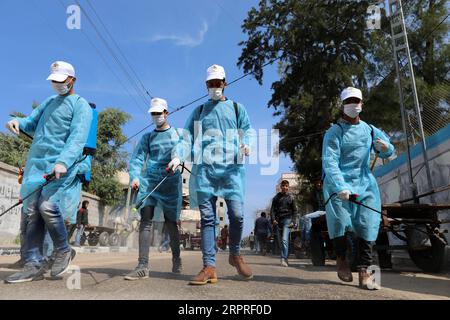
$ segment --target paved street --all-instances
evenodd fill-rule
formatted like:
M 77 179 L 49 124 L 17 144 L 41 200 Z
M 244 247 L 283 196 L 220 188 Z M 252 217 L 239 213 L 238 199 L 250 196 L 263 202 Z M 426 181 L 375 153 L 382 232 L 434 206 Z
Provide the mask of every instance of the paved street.
M 249 282 L 240 281 L 236 278 L 234 268 L 228 265 L 227 253 L 218 253 L 218 270 L 219 282 L 213 285 L 199 286 L 188 286 L 187 281 L 201 269 L 201 253 L 197 251 L 183 251 L 184 272 L 180 275 L 171 274 L 171 255 L 167 253 L 151 252 L 151 271 L 149 279 L 131 282 L 123 280 L 123 275 L 136 266 L 137 252 L 100 254 L 79 253 L 74 262 L 81 269 L 81 289 L 68 290 L 66 283 L 71 279 L 71 274 L 66 274 L 62 280 L 46 279 L 42 281 L 20 284 L 9 285 L 2 282 L 0 286 L 0 299 L 178 299 L 255 299 L 259 300 L 282 299 L 435 299 L 450 299 L 450 274 L 431 275 L 420 273 L 412 267 L 405 266 L 400 270 L 382 273 L 381 280 L 383 289 L 375 292 L 364 291 L 357 288 L 357 276 L 352 284 L 344 284 L 338 280 L 334 270 L 334 261 L 329 261 L 325 267 L 313 267 L 308 260 L 291 259 L 291 267 L 285 268 L 278 265 L 279 259 L 272 256 L 263 257 L 252 254 L 246 255 L 246 260 L 250 263 L 255 275 L 253 280 Z M 0 278 L 3 279 L 15 270 L 6 269 L 7 264 L 15 261 L 17 257 L 0 257 Z

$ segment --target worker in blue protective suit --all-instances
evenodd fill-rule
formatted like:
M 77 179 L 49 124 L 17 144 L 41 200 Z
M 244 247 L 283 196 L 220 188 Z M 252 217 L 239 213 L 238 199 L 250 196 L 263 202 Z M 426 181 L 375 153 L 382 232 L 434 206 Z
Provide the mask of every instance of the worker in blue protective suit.
M 176 129 L 170 126 L 168 122 L 168 107 L 165 99 L 155 98 L 151 100 L 150 113 L 156 129 L 149 133 L 144 134 L 136 148 L 131 159 L 129 171 L 131 184 L 134 189 L 140 188 L 136 199 L 137 203 L 141 202 L 153 189 L 154 191 L 144 202 L 140 211 L 141 218 L 139 232 L 139 252 L 138 265 L 135 269 L 125 276 L 125 280 L 136 280 L 149 277 L 149 251 L 152 221 L 156 205 L 161 206 L 164 216 L 165 229 L 169 233 L 172 256 L 172 272 L 179 273 L 183 270 L 180 255 L 180 241 L 177 221 L 179 220 L 182 198 L 182 179 L 180 170 L 183 146 L 181 139 L 182 135 L 178 133 Z M 158 185 L 165 177 L 167 177 L 162 184 Z
M 83 176 L 88 172 L 90 172 L 91 168 L 92 156 L 89 156 L 77 166 L 78 172 L 77 178 L 73 180 L 71 184 L 67 185 L 60 200 L 59 208 L 65 221 L 75 226 L 77 214 L 78 204 L 81 198 Z M 28 216 L 24 213 L 23 206 L 21 211 L 20 232 L 21 242 L 20 256 L 20 260 L 11 265 L 11 268 L 22 268 L 25 264 L 25 241 L 26 227 L 28 223 Z M 48 231 L 46 229 L 43 245 L 42 252 L 44 259 L 45 269 L 50 269 L 55 257 L 53 247 L 53 242 Z M 73 232 L 72 229 L 68 236 L 68 240 L 69 242 Z M 22 182 L 20 178 L 19 185 Z
M 224 68 L 218 65 L 213 65 L 207 69 L 206 84 L 210 98 L 206 103 L 196 108 L 186 122 L 185 128 L 189 133 L 191 141 L 193 166 L 189 184 L 191 208 L 199 208 L 201 215 L 201 229 L 203 261 L 203 268 L 198 275 L 191 280 L 189 284 L 200 285 L 217 282 L 215 263 L 216 248 L 215 239 L 216 202 L 218 197 L 225 198 L 229 220 L 229 246 L 230 252 L 229 263 L 236 268 L 240 276 L 247 280 L 252 278 L 252 272 L 240 254 L 240 245 L 242 233 L 244 214 L 243 210 L 245 189 L 245 170 L 243 162 L 243 156 L 249 156 L 252 137 L 252 132 L 249 117 L 244 106 L 228 99 L 223 95 L 226 84 Z
M 61 208 L 61 200 L 64 195 L 66 188 L 72 184 L 78 173 L 77 164 L 83 160 L 83 149 L 87 140 L 93 115 L 91 108 L 86 100 L 75 94 L 74 85 L 76 80 L 74 67 L 67 62 L 57 61 L 51 65 L 51 74 L 46 80 L 50 80 L 53 88 L 57 94 L 48 98 L 42 103 L 27 118 L 15 118 L 8 122 L 7 127 L 16 134 L 21 130 L 34 137 L 28 154 L 20 194 L 23 201 L 24 212 L 28 218 L 25 239 L 25 265 L 23 270 L 8 277 L 5 281 L 9 283 L 25 282 L 43 279 L 42 266 L 42 246 L 46 228 L 49 232 L 55 248 L 55 260 L 51 269 L 51 276 L 56 277 L 66 272 L 74 255 L 68 243 L 67 233 Z M 28 198 L 25 198 L 45 183 L 43 176 L 52 173 L 56 179 Z
M 346 231 L 353 231 L 357 238 L 357 251 L 360 286 L 367 289 L 369 276 L 366 268 L 372 264 L 372 252 L 373 242 L 377 237 L 381 220 L 381 215 L 349 201 L 351 194 L 359 194 L 358 201 L 377 210 L 381 210 L 381 204 L 380 195 L 376 180 L 370 169 L 370 157 L 372 150 L 381 158 L 386 158 L 392 155 L 394 148 L 385 133 L 361 120 L 359 114 L 362 110 L 362 94 L 359 89 L 348 87 L 341 94 L 343 117 L 326 132 L 323 143 L 322 158 L 322 163 L 325 176 L 323 190 L 325 200 L 330 199 L 326 205 L 326 216 L 329 235 L 334 242 L 337 256 L 337 269 L 338 276 L 342 281 L 351 282 L 353 278 L 345 257 L 347 242 L 345 237 Z
M 59 207 L 65 223 L 75 224 L 76 223 L 78 208 L 81 198 L 83 180 L 86 173 L 91 172 L 92 156 L 88 156 L 83 161 L 78 164 L 76 168 L 78 173 L 75 179 L 70 184 L 66 185 L 59 202 Z M 56 251 L 54 251 L 53 241 L 48 231 L 47 230 L 44 240 L 43 249 L 43 253 L 45 260 L 45 268 L 50 269 L 55 259 Z M 72 232 L 68 232 L 68 238 L 69 244 Z

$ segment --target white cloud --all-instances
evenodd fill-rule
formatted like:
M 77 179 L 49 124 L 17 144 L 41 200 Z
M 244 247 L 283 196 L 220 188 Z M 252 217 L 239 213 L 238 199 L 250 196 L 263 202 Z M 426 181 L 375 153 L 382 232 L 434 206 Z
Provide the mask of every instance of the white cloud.
M 176 46 L 180 46 L 195 47 L 201 45 L 208 30 L 208 24 L 204 21 L 202 27 L 199 31 L 196 36 L 186 34 L 182 35 L 170 34 L 159 34 L 152 37 L 149 41 L 151 42 L 168 41 L 173 41 Z

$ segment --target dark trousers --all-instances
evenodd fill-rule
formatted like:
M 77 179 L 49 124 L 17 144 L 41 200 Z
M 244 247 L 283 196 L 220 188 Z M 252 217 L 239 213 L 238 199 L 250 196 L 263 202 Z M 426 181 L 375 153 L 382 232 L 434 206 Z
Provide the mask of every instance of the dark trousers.
M 226 250 L 227 246 L 227 238 L 221 238 L 221 248 L 222 250 Z
M 333 239 L 336 255 L 341 258 L 345 259 L 349 244 L 353 246 L 353 250 L 355 250 L 356 254 L 357 268 L 366 268 L 372 265 L 372 254 L 373 242 L 367 241 L 361 238 L 354 238 L 353 244 L 349 240 L 346 236 Z
M 154 206 L 146 206 L 140 210 L 141 218 L 139 232 L 139 265 L 148 266 L 149 258 L 150 241 L 152 221 L 154 214 Z M 165 222 L 164 222 L 167 233 L 168 232 L 170 239 L 170 245 L 172 253 L 173 258 L 180 258 L 180 240 L 178 228 L 176 221 L 170 221 L 165 214 Z
M 392 268 L 392 255 L 385 249 L 379 249 L 378 251 L 377 249 L 379 264 L 380 268 Z M 380 232 L 376 241 L 376 245 L 383 246 L 387 246 L 389 245 L 389 241 L 388 237 L 387 232 Z
M 72 237 L 74 232 L 77 228 L 77 225 L 75 224 L 71 224 L 69 228 L 68 229 L 68 240 L 69 242 Z
M 266 251 L 266 243 L 268 235 L 266 234 L 256 234 L 256 237 L 258 242 L 260 253 L 265 253 Z

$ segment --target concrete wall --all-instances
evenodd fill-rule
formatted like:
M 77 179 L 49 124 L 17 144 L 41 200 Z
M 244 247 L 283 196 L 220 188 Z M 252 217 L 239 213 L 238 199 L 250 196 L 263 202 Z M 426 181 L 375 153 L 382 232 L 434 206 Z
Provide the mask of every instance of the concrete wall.
M 392 203 L 412 196 L 409 186 L 409 182 L 408 169 L 405 155 L 403 154 L 385 165 L 376 168 L 374 172 L 378 182 L 382 199 L 382 203 Z M 428 154 L 431 171 L 433 186 L 435 188 L 450 185 L 450 125 L 435 133 L 432 137 L 427 138 Z M 429 190 L 425 168 L 420 169 L 424 162 L 420 145 L 415 145 L 411 151 L 412 158 L 413 174 L 418 174 L 415 178 L 417 185 L 419 194 L 425 193 Z M 450 189 L 442 192 L 434 194 L 434 199 L 430 197 L 421 198 L 421 203 L 450 203 Z M 440 211 L 440 219 L 450 219 L 450 210 Z M 442 229 L 450 230 L 450 224 L 442 224 Z M 450 243 L 449 233 L 445 235 Z
M 18 201 L 19 197 L 20 187 L 17 180 L 19 170 L 16 168 L 0 162 L 0 214 Z M 17 206 L 11 211 L 1 217 L 0 218 L 0 245 L 5 244 L 13 244 L 17 237 L 20 224 L 20 218 L 21 206 Z

